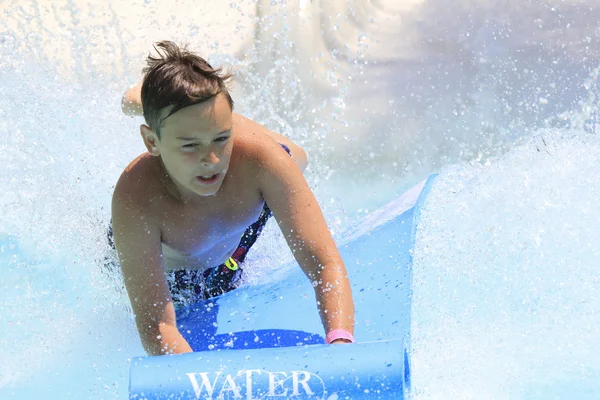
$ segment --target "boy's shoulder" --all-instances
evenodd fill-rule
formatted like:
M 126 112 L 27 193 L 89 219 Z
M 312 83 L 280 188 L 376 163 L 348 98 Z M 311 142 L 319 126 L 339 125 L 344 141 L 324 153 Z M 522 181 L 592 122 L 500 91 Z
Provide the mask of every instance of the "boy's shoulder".
M 143 153 L 135 159 L 125 168 L 117 182 L 113 194 L 113 201 L 125 203 L 131 206 L 136 206 L 142 208 L 149 206 L 150 200 L 162 190 L 160 182 L 160 178 L 164 173 L 160 167 L 158 158 L 153 156 L 148 153 Z
M 281 155 L 282 144 L 289 148 L 293 146 L 297 147 L 287 138 L 271 131 L 262 125 L 246 117 L 234 113 L 233 118 L 233 127 L 235 131 L 235 145 L 234 143 L 235 152 L 247 163 L 255 163 L 257 167 L 261 167 L 265 161 L 272 157 Z

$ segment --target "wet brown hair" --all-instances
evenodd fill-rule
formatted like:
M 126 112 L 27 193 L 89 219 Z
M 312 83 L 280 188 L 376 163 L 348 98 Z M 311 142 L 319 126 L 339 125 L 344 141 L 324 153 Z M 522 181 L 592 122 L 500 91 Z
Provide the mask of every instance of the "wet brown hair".
M 229 93 L 226 83 L 233 75 L 223 72 L 221 68 L 214 69 L 205 59 L 170 41 L 162 41 L 155 44 L 154 48 L 158 55 L 154 57 L 150 54 L 147 59 L 147 67 L 142 70 L 145 74 L 141 91 L 141 98 L 144 117 L 146 122 L 156 133 L 160 140 L 160 128 L 164 120 L 176 112 L 186 107 L 206 101 L 220 93 L 224 94 L 232 110 L 235 104 Z M 167 115 L 162 118 L 162 112 L 166 107 L 171 107 Z

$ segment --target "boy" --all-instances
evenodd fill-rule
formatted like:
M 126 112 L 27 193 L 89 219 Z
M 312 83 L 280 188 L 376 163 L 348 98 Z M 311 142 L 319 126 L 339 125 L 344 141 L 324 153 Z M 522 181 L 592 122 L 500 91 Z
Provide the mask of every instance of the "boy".
M 224 83 L 229 77 L 214 69 L 203 59 L 171 42 L 157 43 L 158 57 L 149 57 L 139 99 L 136 87 L 126 93 L 123 110 L 127 113 L 142 111 L 147 124 L 141 126 L 141 135 L 148 152 L 135 159 L 123 172 L 114 190 L 112 205 L 112 229 L 124 279 L 143 346 L 150 355 L 192 352 L 191 348 L 177 329 L 174 301 L 175 292 L 186 286 L 204 297 L 210 297 L 234 288 L 240 264 L 272 211 L 297 261 L 314 286 L 318 307 L 328 343 L 353 342 L 354 308 L 350 286 L 344 265 L 315 198 L 302 174 L 307 162 L 305 151 L 288 139 L 234 113 L 232 100 Z M 183 273 L 170 286 L 165 275 L 169 270 Z M 213 283 L 207 288 L 202 280 L 205 276 Z

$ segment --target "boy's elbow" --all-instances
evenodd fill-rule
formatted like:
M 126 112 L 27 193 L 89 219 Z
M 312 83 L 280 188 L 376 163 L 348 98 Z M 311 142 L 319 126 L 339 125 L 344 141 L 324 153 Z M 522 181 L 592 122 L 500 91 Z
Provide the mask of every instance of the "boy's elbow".
M 134 99 L 133 99 L 126 93 L 123 97 L 121 103 L 122 112 L 128 116 L 138 116 L 143 114 L 142 105 Z
M 298 166 L 302 172 L 304 172 L 308 164 L 308 155 L 305 150 L 301 147 L 297 145 L 292 154 L 295 161 Z
M 122 112 L 128 116 L 136 116 L 143 115 L 143 111 L 141 101 L 141 97 L 139 85 L 128 89 L 124 94 L 121 101 Z

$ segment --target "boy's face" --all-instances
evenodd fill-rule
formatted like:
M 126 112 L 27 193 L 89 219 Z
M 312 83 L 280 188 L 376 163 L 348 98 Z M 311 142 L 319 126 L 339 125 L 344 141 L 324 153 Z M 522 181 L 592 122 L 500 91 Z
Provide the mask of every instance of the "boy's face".
M 155 133 L 147 127 L 142 126 L 142 135 L 150 153 L 156 156 L 160 155 L 163 163 L 170 177 L 184 196 L 194 195 L 209 196 L 214 195 L 221 186 L 227 171 L 233 147 L 232 126 L 232 111 L 224 95 L 220 94 L 204 102 L 181 109 L 164 120 L 161 130 L 161 140 L 157 138 Z

